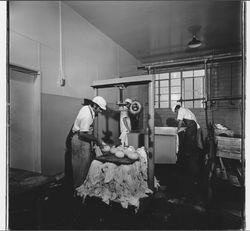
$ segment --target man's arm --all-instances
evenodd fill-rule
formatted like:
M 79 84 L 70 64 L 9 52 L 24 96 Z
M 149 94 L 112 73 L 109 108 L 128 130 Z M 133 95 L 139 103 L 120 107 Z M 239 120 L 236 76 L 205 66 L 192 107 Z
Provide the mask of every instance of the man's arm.
M 179 132 L 182 125 L 183 120 L 182 122 L 182 120 L 178 120 L 178 124 L 177 133 Z
M 88 132 L 81 132 L 83 131 L 79 132 L 79 137 L 81 140 L 88 141 L 92 141 L 96 142 L 97 145 L 101 147 L 99 148 L 103 148 L 102 142 L 99 140 L 93 135 L 86 133 Z

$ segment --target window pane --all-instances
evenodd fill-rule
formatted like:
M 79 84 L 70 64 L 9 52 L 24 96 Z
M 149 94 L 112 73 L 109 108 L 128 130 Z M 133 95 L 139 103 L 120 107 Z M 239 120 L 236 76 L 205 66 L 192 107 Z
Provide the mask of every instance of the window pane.
M 162 80 L 164 81 L 160 81 L 160 87 L 168 87 L 169 85 L 169 81 L 167 80 Z
M 174 86 L 180 86 L 181 82 L 180 83 L 180 78 L 178 79 L 171 79 L 171 87 Z
M 156 81 L 155 82 L 155 108 L 163 108 L 168 108 L 179 100 L 181 96 L 181 91 L 183 99 L 203 98 L 204 96 L 204 87 L 203 85 L 205 73 L 205 69 L 200 69 L 198 70 L 191 70 L 180 72 L 176 72 L 156 74 L 155 77 Z M 183 102 L 183 105 L 190 108 L 196 107 L 199 108 L 203 108 L 202 100 L 197 100 L 195 101 L 191 101 Z M 181 87 L 181 74 L 182 72 L 183 79 L 182 90 Z M 169 93 L 171 98 L 171 102 L 168 102 L 169 98 Z M 170 81 L 171 76 L 171 89 L 169 89 Z M 160 100 L 160 107 L 159 104 L 158 100 Z
M 183 86 L 184 88 L 184 92 L 183 99 L 192 99 L 193 97 L 193 79 L 185 79 L 184 82 Z
M 203 83 L 202 78 L 198 77 L 194 79 L 194 98 L 202 98 L 203 96 Z
M 163 87 L 165 88 L 160 88 L 160 93 L 163 94 L 168 94 L 169 92 L 169 88 L 167 87 Z
M 161 74 L 160 75 L 160 79 L 169 79 L 169 73 L 163 73 Z
M 195 70 L 194 72 L 194 76 L 204 76 L 205 75 L 205 71 L 203 70 Z
M 159 87 L 159 81 L 155 81 L 155 87 Z
M 194 99 L 197 98 L 203 98 L 203 94 L 201 90 L 203 89 L 198 89 L 200 90 L 195 90 L 194 93 Z
M 180 78 L 180 72 L 172 72 L 171 74 L 171 78 Z
M 203 105 L 202 100 L 195 100 L 194 103 L 194 108 L 203 108 Z
M 177 87 L 171 87 L 171 93 L 181 93 L 181 87 L 179 86 Z
M 167 94 L 165 95 L 160 95 L 160 101 L 168 101 L 169 99 L 169 95 Z
M 159 95 L 155 95 L 155 101 L 158 101 L 159 99 Z
M 158 101 L 155 101 L 154 103 L 154 107 L 157 108 L 159 108 L 159 104 Z
M 184 102 L 184 107 L 189 108 L 193 108 L 193 101 L 186 101 L 188 102 Z
M 169 102 L 160 102 L 160 108 L 168 108 L 169 106 Z
M 185 95 L 184 95 L 183 99 L 193 99 L 193 92 L 191 91 L 185 91 Z
M 173 106 L 173 105 L 178 103 L 177 100 L 171 100 L 171 106 Z
M 171 100 L 172 100 L 176 101 L 180 99 L 180 94 L 171 94 Z
M 155 94 L 159 94 L 159 88 L 157 87 L 155 87 Z
M 192 77 L 193 75 L 193 71 L 184 71 L 182 74 L 182 75 L 184 78 L 187 77 Z

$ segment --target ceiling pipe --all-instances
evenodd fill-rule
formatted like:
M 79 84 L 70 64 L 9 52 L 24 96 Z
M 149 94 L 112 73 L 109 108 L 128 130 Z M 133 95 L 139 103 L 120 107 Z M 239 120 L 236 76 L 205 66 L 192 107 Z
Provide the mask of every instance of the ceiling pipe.
M 171 67 L 183 65 L 194 64 L 203 64 L 205 59 L 206 61 L 207 59 L 207 63 L 212 62 L 210 61 L 215 62 L 230 59 L 241 59 L 242 57 L 243 56 L 239 53 L 235 54 L 229 53 L 228 54 L 218 55 L 212 55 L 200 57 L 191 58 L 187 59 L 175 60 L 171 60 L 164 62 L 159 63 L 145 64 L 136 68 L 139 70 L 145 70 L 161 68 L 167 67 Z

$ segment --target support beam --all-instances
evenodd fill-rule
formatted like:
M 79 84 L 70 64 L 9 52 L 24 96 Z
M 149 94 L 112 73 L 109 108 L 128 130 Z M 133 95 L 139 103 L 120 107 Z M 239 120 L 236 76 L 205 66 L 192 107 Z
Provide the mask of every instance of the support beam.
M 148 118 L 148 150 L 149 158 L 148 169 L 149 175 L 148 173 L 149 179 L 149 187 L 152 191 L 154 188 L 154 171 L 155 159 L 154 161 L 155 155 L 155 138 L 154 119 L 154 81 L 153 81 L 148 84 L 148 103 L 149 107 Z
M 123 84 L 124 86 L 135 85 L 145 84 L 151 82 L 152 80 L 152 75 L 142 75 L 144 76 L 139 76 L 127 77 L 110 79 L 100 80 L 93 81 L 93 83 L 91 86 L 91 87 L 96 88 L 102 88 L 115 87 L 115 86 Z

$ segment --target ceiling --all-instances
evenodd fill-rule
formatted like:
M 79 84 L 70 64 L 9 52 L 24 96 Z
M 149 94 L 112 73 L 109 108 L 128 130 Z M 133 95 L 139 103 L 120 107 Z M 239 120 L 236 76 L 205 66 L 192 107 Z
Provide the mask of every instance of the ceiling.
M 241 5 L 241 1 L 64 1 L 83 17 L 143 63 L 150 63 L 170 60 L 180 58 L 196 57 L 202 55 L 207 55 L 221 53 L 238 52 L 241 48 L 241 17 L 240 13 Z M 198 39 L 202 41 L 202 46 L 194 49 L 187 48 L 187 43 L 191 40 L 194 33 Z

